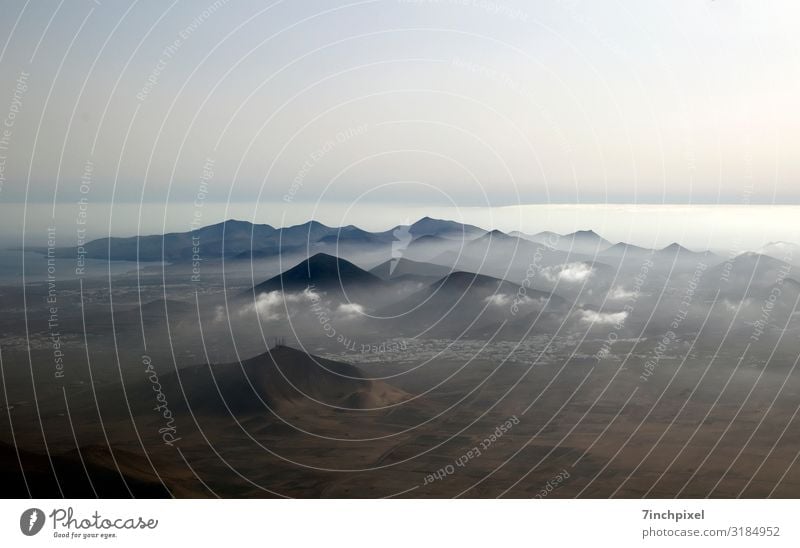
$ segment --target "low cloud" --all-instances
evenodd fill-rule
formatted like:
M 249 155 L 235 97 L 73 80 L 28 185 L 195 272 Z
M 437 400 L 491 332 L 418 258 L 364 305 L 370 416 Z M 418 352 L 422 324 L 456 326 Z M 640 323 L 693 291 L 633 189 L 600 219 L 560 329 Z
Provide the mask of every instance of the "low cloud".
M 492 306 L 504 307 L 509 306 L 512 302 L 512 297 L 508 295 L 504 294 L 494 294 L 484 299 L 484 303 L 485 302 Z M 528 297 L 523 297 L 526 299 Z
M 749 297 L 743 299 L 739 301 L 733 301 L 727 298 L 726 298 L 721 301 L 725 309 L 728 314 L 734 315 L 743 310 L 747 310 L 750 306 L 754 305 L 755 301 Z
M 364 307 L 362 305 L 355 303 L 344 303 L 339 305 L 336 311 L 337 315 L 342 318 L 347 319 L 354 319 L 364 315 L 365 311 Z
M 304 291 L 297 293 L 284 293 L 278 290 L 267 293 L 262 293 L 258 295 L 254 301 L 245 306 L 240 310 L 240 314 L 246 314 L 255 311 L 258 313 L 260 319 L 269 321 L 276 320 L 283 318 L 289 305 L 299 303 L 309 303 L 319 301 L 320 297 L 318 293 L 307 287 Z
M 556 282 L 560 281 L 568 283 L 573 283 L 584 282 L 595 272 L 591 266 L 581 262 L 577 262 L 558 266 L 549 267 L 542 270 L 543 276 L 551 282 Z
M 613 313 L 605 313 L 592 310 L 580 310 L 581 320 L 587 323 L 601 325 L 612 325 L 619 324 L 625 321 L 628 316 L 628 312 L 624 311 Z
M 217 322 L 221 322 L 226 318 L 225 309 L 222 305 L 217 305 L 215 309 L 214 321 Z
M 608 294 L 608 298 L 614 300 L 623 300 L 630 299 L 636 296 L 636 292 L 627 290 L 621 286 L 615 286 Z

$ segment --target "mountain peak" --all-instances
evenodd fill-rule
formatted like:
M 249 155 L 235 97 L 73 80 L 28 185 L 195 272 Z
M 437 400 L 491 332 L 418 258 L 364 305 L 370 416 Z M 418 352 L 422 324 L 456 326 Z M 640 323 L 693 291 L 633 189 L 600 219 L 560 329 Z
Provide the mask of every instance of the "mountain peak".
M 284 272 L 257 285 L 254 289 L 256 293 L 269 292 L 279 290 L 301 291 L 311 286 L 324 290 L 338 290 L 349 287 L 358 288 L 362 287 L 366 288 L 381 283 L 380 278 L 341 258 L 324 253 L 317 253 Z
M 229 219 L 224 221 L 217 223 L 201 227 L 192 231 L 202 234 L 215 233 L 220 233 L 224 230 L 226 233 L 237 232 L 248 232 L 260 229 L 271 231 L 276 230 L 271 225 L 265 224 L 255 224 L 249 221 L 233 219 Z
M 342 263 L 353 264 L 336 256 L 321 252 L 313 255 L 306 259 L 305 263 L 310 264 L 337 264 Z
M 423 217 L 409 227 L 409 232 L 416 237 L 429 235 L 449 237 L 450 239 L 457 238 L 461 238 L 465 236 L 474 237 L 484 234 L 486 231 L 477 227 L 460 223 L 455 221 L 435 219 L 430 217 Z
M 519 242 L 520 238 L 505 233 L 497 229 L 488 232 L 469 243 L 470 246 L 478 245 L 483 246 L 489 245 L 492 243 L 509 243 Z
M 691 251 L 676 242 L 674 242 L 669 245 L 665 247 L 660 251 L 664 252 L 668 252 L 672 253 L 677 252 L 689 252 Z
M 307 222 L 283 228 L 283 230 L 295 229 L 302 228 L 308 228 L 309 230 L 314 229 L 330 229 L 332 228 L 316 220 L 309 220 Z
M 581 253 L 591 254 L 595 253 L 601 249 L 611 246 L 611 242 L 606 240 L 592 230 L 580 230 L 570 234 L 568 234 L 559 239 L 559 248 L 565 250 Z
M 440 227 L 444 226 L 449 227 L 460 226 L 460 224 L 453 221 L 447 220 L 435 219 L 431 217 L 426 216 L 413 223 L 409 228 L 413 230 L 416 229 L 429 229 L 432 227 Z
M 615 244 L 604 250 L 604 252 L 617 251 L 624 251 L 628 252 L 637 251 L 637 252 L 642 251 L 650 252 L 651 250 L 643 247 L 628 243 L 624 242 L 619 242 Z
M 589 229 L 587 230 L 578 230 L 566 237 L 580 237 L 587 238 L 602 239 L 594 230 Z
M 331 406 L 348 409 L 370 409 L 381 408 L 407 399 L 409 394 L 379 380 L 372 380 L 358 367 L 348 363 L 325 359 L 284 345 L 279 345 L 262 354 L 234 363 L 193 366 L 191 378 L 187 378 L 184 383 L 186 402 L 192 408 L 202 408 L 224 412 L 253 410 L 263 413 L 265 403 L 270 410 L 303 405 L 307 413 L 307 406 L 313 404 Z

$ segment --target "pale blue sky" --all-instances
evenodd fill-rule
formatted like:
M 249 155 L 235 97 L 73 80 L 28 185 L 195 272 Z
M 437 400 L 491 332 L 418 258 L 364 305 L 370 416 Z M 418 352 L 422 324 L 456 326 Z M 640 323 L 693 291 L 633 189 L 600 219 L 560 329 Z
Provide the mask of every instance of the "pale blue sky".
M 796 27 L 799 3 L 710 0 L 521 2 L 512 0 L 305 1 L 256 3 L 230 0 L 203 14 L 214 2 L 86 2 L 1 2 L 0 118 L 17 106 L 6 156 L 0 203 L 54 201 L 70 209 L 81 196 L 80 178 L 91 161 L 91 203 L 188 202 L 202 191 L 205 202 L 396 202 L 468 206 L 553 202 L 800 203 L 800 131 L 800 67 Z M 208 157 L 213 160 L 213 178 L 201 180 Z M 21 92 L 15 81 L 27 73 L 27 89 Z

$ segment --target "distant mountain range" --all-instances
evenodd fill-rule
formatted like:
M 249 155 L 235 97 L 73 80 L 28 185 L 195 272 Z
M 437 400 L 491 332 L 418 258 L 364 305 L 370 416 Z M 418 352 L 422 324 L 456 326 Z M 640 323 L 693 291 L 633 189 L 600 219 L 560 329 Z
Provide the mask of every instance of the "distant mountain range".
M 437 220 L 426 217 L 409 226 L 402 225 L 384 232 L 369 232 L 351 225 L 343 227 L 330 227 L 316 221 L 283 228 L 276 228 L 266 224 L 254 224 L 246 221 L 230 220 L 191 231 L 158 235 L 101 238 L 89 242 L 83 246 L 81 252 L 86 258 L 152 262 L 159 261 L 174 262 L 191 261 L 198 256 L 205 260 L 266 258 L 290 251 L 334 251 L 337 247 L 360 246 L 385 246 L 408 238 L 408 242 L 423 238 L 439 239 L 446 242 L 477 237 L 485 233 L 483 229 L 450 221 Z M 76 247 L 58 250 L 58 256 L 68 258 L 76 256 Z
M 283 228 L 237 220 L 230 220 L 187 232 L 125 237 L 108 237 L 90 241 L 81 248 L 60 248 L 56 255 L 63 258 L 75 257 L 78 252 L 86 258 L 149 262 L 188 263 L 199 258 L 204 261 L 232 261 L 269 259 L 284 255 L 311 257 L 319 252 L 346 258 L 369 252 L 379 259 L 374 264 L 384 262 L 391 258 L 438 264 L 447 267 L 473 267 L 473 258 L 485 256 L 487 261 L 500 260 L 515 249 L 521 254 L 531 254 L 543 249 L 562 260 L 575 255 L 577 260 L 590 258 L 625 259 L 642 257 L 650 253 L 685 258 L 709 253 L 691 251 L 675 243 L 662 249 L 648 249 L 624 242 L 612 243 L 590 229 L 563 235 L 548 231 L 535 234 L 527 234 L 516 231 L 507 234 L 498 230 L 488 231 L 472 225 L 426 217 L 410 225 L 400 225 L 384 232 L 370 232 L 354 226 L 332 227 L 313 221 Z M 800 245 L 784 242 L 773 242 L 758 251 L 764 254 L 791 263 L 800 263 Z

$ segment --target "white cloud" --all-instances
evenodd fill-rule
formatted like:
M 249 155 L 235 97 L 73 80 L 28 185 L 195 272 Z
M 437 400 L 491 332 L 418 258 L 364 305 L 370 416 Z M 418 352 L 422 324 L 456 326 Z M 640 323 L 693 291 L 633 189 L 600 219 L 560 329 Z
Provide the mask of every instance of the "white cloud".
M 356 303 L 344 303 L 339 305 L 337 309 L 337 315 L 346 319 L 353 319 L 364 315 L 365 311 L 364 307 Z
M 584 282 L 595 272 L 591 266 L 581 262 L 576 262 L 563 265 L 545 268 L 542 271 L 543 276 L 551 282 L 562 281 L 568 283 Z
M 488 303 L 489 305 L 501 307 L 509 306 L 512 302 L 512 298 L 508 295 L 504 294 L 494 294 L 484 299 L 484 302 Z M 524 298 L 527 299 L 527 297 Z
M 282 311 L 284 306 L 284 297 L 281 291 L 274 291 L 269 293 L 263 293 L 257 296 L 255 302 L 247 306 L 243 312 L 251 311 L 255 309 L 262 320 L 275 320 L 283 317 Z
M 619 300 L 630 299 L 636 296 L 636 292 L 627 290 L 621 286 L 616 286 L 608 293 L 608 297 L 613 300 Z
M 221 305 L 217 305 L 215 309 L 215 313 L 214 320 L 216 322 L 222 322 L 225 318 L 225 308 Z
M 730 314 L 735 314 L 742 309 L 746 310 L 746 309 L 754 304 L 754 300 L 748 297 L 739 301 L 732 301 L 726 298 L 722 300 L 726 312 Z
M 318 293 L 307 287 L 304 291 L 297 293 L 284 293 L 278 290 L 266 293 L 262 293 L 257 296 L 254 302 L 249 304 L 242 308 L 239 314 L 244 314 L 256 311 L 262 320 L 275 320 L 283 318 L 289 305 L 303 302 L 308 303 L 319 301 L 320 297 Z
M 624 311 L 613 313 L 604 313 L 592 310 L 581 310 L 580 312 L 582 321 L 593 324 L 608 325 L 618 324 L 625 321 L 628 316 L 628 312 Z

